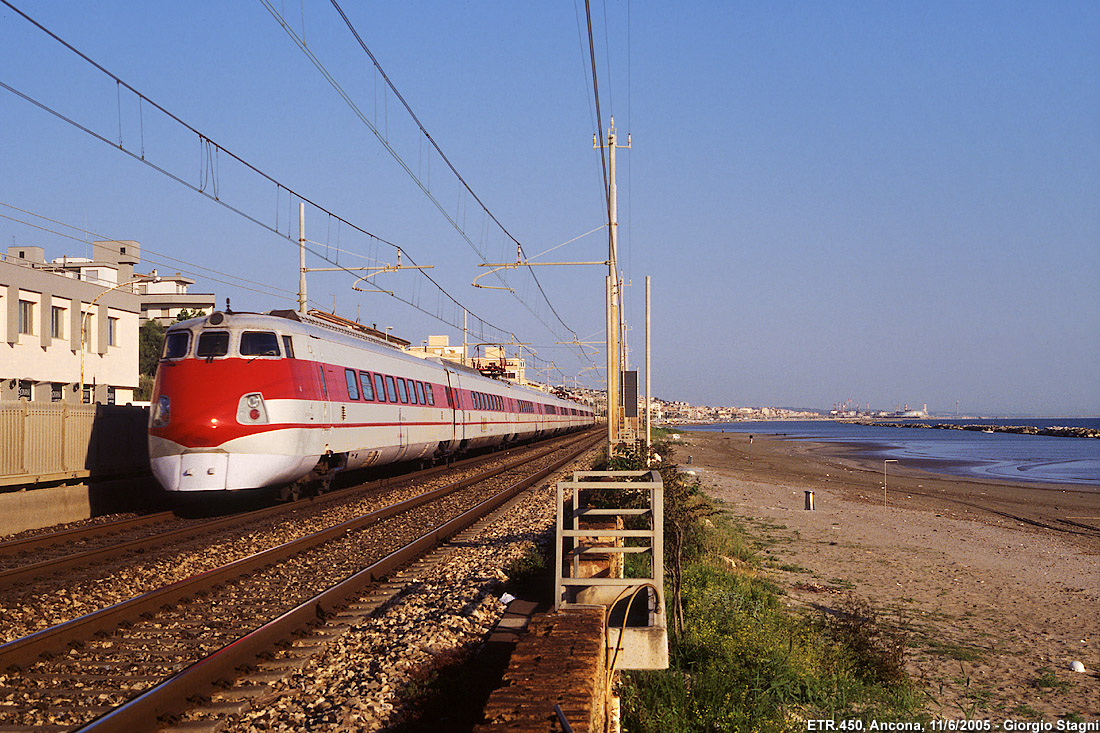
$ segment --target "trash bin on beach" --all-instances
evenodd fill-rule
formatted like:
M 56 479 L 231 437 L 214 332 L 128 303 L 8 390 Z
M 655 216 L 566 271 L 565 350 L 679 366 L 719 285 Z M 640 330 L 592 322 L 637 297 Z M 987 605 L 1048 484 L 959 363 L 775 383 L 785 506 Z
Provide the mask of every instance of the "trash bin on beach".
M 805 510 L 814 510 L 814 492 L 810 490 L 805 490 Z

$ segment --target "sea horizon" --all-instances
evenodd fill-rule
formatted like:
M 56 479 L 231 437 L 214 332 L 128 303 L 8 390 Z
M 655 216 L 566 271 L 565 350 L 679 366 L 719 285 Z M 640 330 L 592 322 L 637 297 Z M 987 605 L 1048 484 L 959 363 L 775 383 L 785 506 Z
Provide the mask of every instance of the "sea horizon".
M 1093 438 L 1056 437 L 996 432 L 912 428 L 862 424 L 846 419 L 829 418 L 809 420 L 749 420 L 724 423 L 705 423 L 667 427 L 672 430 L 751 433 L 801 440 L 848 444 L 862 457 L 898 461 L 930 472 L 967 477 L 1056 484 L 1069 484 L 1100 488 L 1100 440 Z M 1079 427 L 1100 430 L 1100 418 L 1072 418 L 1057 416 L 1025 419 L 1017 417 L 980 418 L 990 425 L 1030 425 L 1038 428 Z M 915 424 L 926 423 L 973 424 L 977 418 L 890 418 L 888 422 Z

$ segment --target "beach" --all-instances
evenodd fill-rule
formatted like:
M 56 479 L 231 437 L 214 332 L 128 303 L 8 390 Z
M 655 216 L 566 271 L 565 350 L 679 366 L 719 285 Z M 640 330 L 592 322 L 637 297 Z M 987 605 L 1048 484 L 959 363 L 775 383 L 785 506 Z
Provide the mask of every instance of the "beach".
M 869 600 L 887 622 L 908 631 L 910 646 L 909 670 L 928 695 L 927 709 L 937 717 L 1003 720 L 1052 720 L 1074 712 L 1089 720 L 1100 718 L 1100 487 L 1015 483 L 932 474 L 916 467 L 890 463 L 884 498 L 882 461 L 860 459 L 857 447 L 838 444 L 787 441 L 779 437 L 736 433 L 684 432 L 669 459 L 699 473 L 704 490 L 729 513 L 769 541 L 760 551 L 770 574 L 795 604 L 833 612 L 848 593 Z M 814 511 L 805 510 L 806 491 L 813 491 Z M 1072 661 L 1084 663 L 1086 673 L 1071 671 Z

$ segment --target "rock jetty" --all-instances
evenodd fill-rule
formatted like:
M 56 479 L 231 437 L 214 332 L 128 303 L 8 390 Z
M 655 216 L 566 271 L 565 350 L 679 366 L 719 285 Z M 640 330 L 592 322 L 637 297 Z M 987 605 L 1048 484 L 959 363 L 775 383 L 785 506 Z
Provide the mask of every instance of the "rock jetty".
M 990 433 L 994 432 L 1049 436 L 1054 437 L 1100 438 L 1100 430 L 1076 426 L 1055 426 L 1044 428 L 1027 425 L 1012 426 L 983 424 L 969 424 L 963 425 L 944 423 L 896 422 L 888 422 L 876 420 L 858 420 L 854 423 L 863 425 L 905 428 L 964 430 Z

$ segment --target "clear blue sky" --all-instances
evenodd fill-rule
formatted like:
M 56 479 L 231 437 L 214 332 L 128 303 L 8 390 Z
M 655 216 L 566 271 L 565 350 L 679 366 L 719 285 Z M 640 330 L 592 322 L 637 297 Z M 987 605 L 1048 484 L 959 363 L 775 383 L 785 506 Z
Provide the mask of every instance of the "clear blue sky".
M 842 3 L 618 2 L 593 3 L 602 118 L 632 136 L 632 150 L 620 152 L 621 261 L 627 277 L 632 360 L 642 364 L 644 276 L 653 277 L 653 391 L 660 397 L 709 404 L 825 407 L 848 398 L 880 408 L 927 403 L 932 411 L 974 414 L 1100 415 L 1100 5 L 1094 2 Z M 405 249 L 446 291 L 480 317 L 527 342 L 571 377 L 593 363 L 556 344 L 564 333 L 603 342 L 603 277 L 600 268 L 537 268 L 548 306 L 527 274 L 507 274 L 518 295 L 470 287 L 480 259 L 259 3 L 22 2 L 21 9 L 204 135 L 343 218 Z M 603 213 L 583 3 L 345 3 L 344 10 L 427 129 L 491 212 L 532 256 L 601 225 Z M 298 254 L 290 243 L 0 88 L 0 201 L 112 238 L 140 240 L 146 249 L 262 284 L 246 290 L 196 275 L 196 290 L 232 298 L 235 310 L 293 307 Z M 296 228 L 296 205 L 224 156 L 205 158 L 199 141 L 0 5 L 0 80 L 78 122 L 195 185 L 218 183 L 218 197 L 283 233 Z M 328 1 L 269 0 L 435 194 L 489 261 L 513 260 L 514 245 L 484 218 L 428 149 Z M 354 292 L 347 273 L 310 275 L 311 301 L 418 342 L 438 332 L 460 341 L 462 332 L 425 314 L 461 324 L 461 314 L 414 272 L 377 276 L 377 285 L 419 305 L 419 311 L 386 294 Z M 393 251 L 309 211 L 308 238 L 393 263 Z M 48 257 L 81 253 L 81 243 L 0 218 L 2 244 L 45 245 Z M 607 242 L 599 232 L 552 252 L 547 260 L 599 260 Z M 191 268 L 153 256 L 162 271 Z M 0 213 L 59 228 L 0 206 Z

